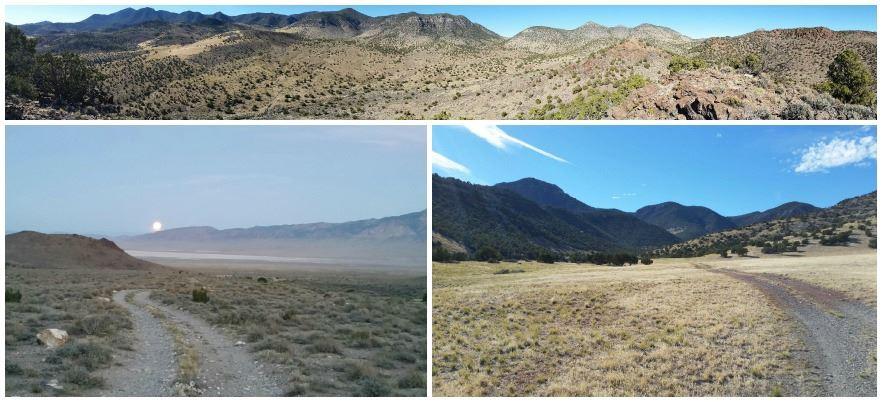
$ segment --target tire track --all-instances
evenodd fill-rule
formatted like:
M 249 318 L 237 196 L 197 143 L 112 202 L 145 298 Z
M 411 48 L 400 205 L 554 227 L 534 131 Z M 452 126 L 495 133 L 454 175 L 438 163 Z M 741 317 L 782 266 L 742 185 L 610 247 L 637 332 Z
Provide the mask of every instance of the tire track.
M 94 396 L 134 397 L 139 396 L 173 396 L 172 388 L 176 375 L 176 369 L 172 338 L 158 320 L 142 307 L 147 300 L 144 292 L 134 294 L 133 304 L 126 300 L 135 290 L 122 290 L 113 294 L 113 301 L 128 310 L 132 318 L 135 341 L 133 355 L 126 357 L 122 362 L 122 366 L 115 366 L 97 373 L 105 379 L 106 388 L 97 390 Z
M 796 386 L 792 391 L 807 396 L 876 396 L 876 309 L 851 299 L 842 293 L 783 276 L 765 273 L 749 273 L 727 268 L 711 269 L 705 264 L 697 264 L 696 267 L 725 275 L 751 285 L 759 290 L 776 305 L 793 317 L 799 324 L 798 335 L 808 348 L 806 358 L 813 365 L 820 380 L 820 388 Z
M 185 342 L 197 350 L 199 366 L 195 382 L 201 396 L 229 397 L 234 396 L 284 396 L 283 381 L 272 375 L 242 347 L 238 347 L 218 330 L 202 320 L 184 311 L 175 309 L 150 300 L 150 290 L 122 290 L 114 293 L 113 300 L 128 310 L 132 317 L 135 341 L 133 354 L 121 360 L 121 365 L 102 370 L 98 374 L 106 380 L 104 389 L 95 390 L 93 396 L 154 396 L 176 396 L 175 385 L 178 375 L 178 358 L 175 354 L 176 336 L 183 335 Z

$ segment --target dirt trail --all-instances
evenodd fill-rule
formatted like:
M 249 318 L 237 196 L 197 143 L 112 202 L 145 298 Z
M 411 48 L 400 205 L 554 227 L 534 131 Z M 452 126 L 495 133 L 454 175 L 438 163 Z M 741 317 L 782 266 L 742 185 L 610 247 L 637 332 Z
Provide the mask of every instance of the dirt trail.
M 247 346 L 235 346 L 235 342 L 223 335 L 220 330 L 186 312 L 163 305 L 149 298 L 150 290 L 123 290 L 114 294 L 113 300 L 124 307 L 131 313 L 134 325 L 135 342 L 133 355 L 121 359 L 121 366 L 112 367 L 99 373 L 107 381 L 104 389 L 96 391 L 95 396 L 174 396 L 174 386 L 178 367 L 174 351 L 175 339 L 165 326 L 172 325 L 183 334 L 186 342 L 194 347 L 198 353 L 199 367 L 196 384 L 204 396 L 284 396 L 281 380 L 271 374 L 247 352 Z M 148 311 L 148 306 L 161 311 L 165 317 L 162 321 Z M 126 300 L 129 293 L 133 296 L 130 300 Z
M 134 333 L 133 354 L 124 357 L 121 362 L 122 366 L 116 366 L 103 370 L 99 374 L 105 379 L 106 385 L 103 389 L 97 390 L 93 396 L 172 396 L 172 388 L 176 375 L 176 369 L 172 337 L 152 315 L 139 305 L 144 305 L 146 293 L 137 293 L 132 304 L 125 299 L 133 290 L 124 290 L 113 294 L 113 300 L 128 310 L 132 317 Z
M 229 339 L 217 328 L 211 326 L 206 322 L 182 310 L 175 309 L 147 298 L 146 303 L 162 311 L 166 316 L 169 323 L 179 328 L 185 335 L 186 341 L 197 349 L 199 356 L 199 365 L 198 386 L 203 392 L 200 396 L 284 396 L 284 391 L 280 384 L 284 383 L 248 353 L 247 346 L 235 346 L 235 341 Z
M 814 367 L 813 373 L 820 377 L 818 386 L 802 384 L 791 391 L 802 396 L 876 396 L 876 309 L 851 299 L 841 293 L 780 275 L 765 273 L 748 273 L 731 269 L 721 268 L 711 270 L 747 283 L 757 288 L 774 303 L 796 319 L 800 326 L 798 334 L 807 347 L 806 358 Z M 704 264 L 698 264 L 698 268 L 709 269 Z

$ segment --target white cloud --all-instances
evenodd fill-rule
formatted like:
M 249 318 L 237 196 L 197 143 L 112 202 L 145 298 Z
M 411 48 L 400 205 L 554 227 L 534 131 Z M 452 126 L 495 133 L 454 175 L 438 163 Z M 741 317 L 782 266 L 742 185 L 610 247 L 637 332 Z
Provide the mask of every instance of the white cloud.
M 470 170 L 468 168 L 461 164 L 451 160 L 448 158 L 432 150 L 432 165 L 445 170 L 451 171 L 455 171 L 460 172 L 466 174 L 470 174 Z
M 876 159 L 876 138 L 872 136 L 865 136 L 860 138 L 848 139 L 837 138 L 826 142 L 822 140 L 800 152 L 800 161 L 794 168 L 794 172 L 801 173 L 822 172 L 830 168 L 861 163 L 869 159 Z
M 483 139 L 491 145 L 500 149 L 505 149 L 511 144 L 521 147 L 526 148 L 539 154 L 562 163 L 569 163 L 567 160 L 511 136 L 495 125 L 490 125 L 475 123 L 467 123 L 465 126 L 471 133 Z

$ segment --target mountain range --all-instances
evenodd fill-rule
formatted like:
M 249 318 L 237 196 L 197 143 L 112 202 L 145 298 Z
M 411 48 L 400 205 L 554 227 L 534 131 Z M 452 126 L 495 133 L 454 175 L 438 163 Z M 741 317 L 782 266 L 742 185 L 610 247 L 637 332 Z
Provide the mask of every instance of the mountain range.
M 219 12 L 210 14 L 188 11 L 177 13 L 145 7 L 140 9 L 127 8 L 108 15 L 95 14 L 82 21 L 73 23 L 55 23 L 47 21 L 20 25 L 22 31 L 30 35 L 49 35 L 63 33 L 75 33 L 109 31 L 132 27 L 153 22 L 174 24 L 225 25 L 242 25 L 296 34 L 315 39 L 376 39 L 388 43 L 426 43 L 430 41 L 448 41 L 459 44 L 477 44 L 502 40 L 500 36 L 462 16 L 443 13 L 431 14 L 406 13 L 375 17 L 369 16 L 350 8 L 326 12 L 310 12 L 288 15 L 272 13 L 253 13 L 230 16 Z
M 506 38 L 461 15 L 404 13 L 372 17 L 351 9 L 294 14 L 254 13 L 231 16 L 222 13 L 170 12 L 150 8 L 126 9 L 107 15 L 94 15 L 75 23 L 40 22 L 18 26 L 26 34 L 37 38 L 37 52 L 72 52 L 86 59 L 103 77 L 100 88 L 107 101 L 91 109 L 40 107 L 7 96 L 7 114 L 10 118 L 219 119 L 638 119 L 872 119 L 876 111 L 865 98 L 856 102 L 824 92 L 828 66 L 843 51 L 853 51 L 874 77 L 876 72 L 876 33 L 867 31 L 834 31 L 824 27 L 760 30 L 739 36 L 692 39 L 668 27 L 647 24 L 608 27 L 590 21 L 574 29 L 533 26 Z
M 488 186 L 477 185 L 453 178 L 445 178 L 435 174 L 433 178 L 433 241 L 437 244 L 458 251 L 473 252 L 485 245 L 498 249 L 505 257 L 526 257 L 545 249 L 562 252 L 577 251 L 597 251 L 601 252 L 634 251 L 665 246 L 706 235 L 757 223 L 812 214 L 823 210 L 806 203 L 790 202 L 771 209 L 730 217 L 722 216 L 709 208 L 700 206 L 685 206 L 672 201 L 644 207 L 633 213 L 612 209 L 594 208 L 569 195 L 556 185 L 532 178 Z
M 404 215 L 339 223 L 317 223 L 263 226 L 247 228 L 219 229 L 208 226 L 199 226 L 176 228 L 134 236 L 123 236 L 112 239 L 124 249 L 143 251 L 206 252 L 218 253 L 356 261 L 378 264 L 405 265 L 421 264 L 425 259 L 426 227 L 426 210 Z

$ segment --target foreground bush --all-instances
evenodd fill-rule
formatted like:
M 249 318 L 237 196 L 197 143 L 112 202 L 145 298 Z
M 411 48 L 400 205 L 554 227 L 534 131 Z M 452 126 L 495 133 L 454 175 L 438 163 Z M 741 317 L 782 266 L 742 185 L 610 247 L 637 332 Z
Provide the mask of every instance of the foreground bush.
M 6 288 L 5 297 L 5 302 L 8 303 L 18 303 L 21 301 L 22 295 L 20 291 L 16 289 L 8 288 Z
M 848 49 L 837 55 L 828 68 L 827 76 L 829 81 L 821 85 L 819 89 L 846 103 L 868 106 L 872 106 L 875 102 L 874 81 L 870 70 L 855 51 Z
M 206 288 L 201 288 L 199 289 L 194 289 L 192 292 L 192 299 L 194 302 L 207 303 L 209 300 L 208 292 Z

